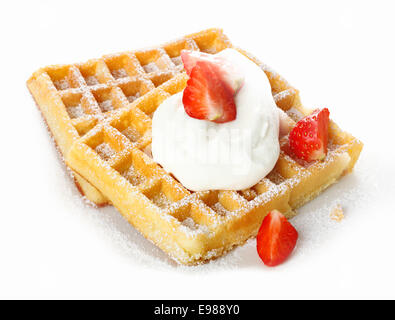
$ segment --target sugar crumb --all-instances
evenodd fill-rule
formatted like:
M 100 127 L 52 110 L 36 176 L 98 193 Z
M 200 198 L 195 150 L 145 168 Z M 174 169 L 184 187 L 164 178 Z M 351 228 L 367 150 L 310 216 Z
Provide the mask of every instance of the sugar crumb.
M 344 219 L 344 213 L 343 209 L 340 204 L 337 204 L 333 209 L 330 214 L 330 218 L 335 221 L 340 222 Z

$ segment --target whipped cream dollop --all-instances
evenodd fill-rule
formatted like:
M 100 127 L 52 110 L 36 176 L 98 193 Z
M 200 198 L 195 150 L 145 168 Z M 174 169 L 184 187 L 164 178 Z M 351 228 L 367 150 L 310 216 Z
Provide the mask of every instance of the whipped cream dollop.
M 274 167 L 278 159 L 280 150 L 279 141 L 279 114 L 271 92 L 271 87 L 266 75 L 256 64 L 234 49 L 226 49 L 217 54 L 225 59 L 237 69 L 238 76 L 242 73 L 245 82 L 235 96 L 237 115 L 235 120 L 225 123 L 215 123 L 210 121 L 195 119 L 187 115 L 182 102 L 183 92 L 174 95 L 165 100 L 154 113 L 152 123 L 152 154 L 155 161 L 161 165 L 167 171 L 171 173 L 187 188 L 193 191 L 216 190 L 242 190 L 253 186 L 268 174 Z

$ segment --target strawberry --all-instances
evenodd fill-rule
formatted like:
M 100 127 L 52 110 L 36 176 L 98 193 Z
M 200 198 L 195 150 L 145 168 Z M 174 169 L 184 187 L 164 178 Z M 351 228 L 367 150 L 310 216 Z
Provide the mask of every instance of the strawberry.
M 193 69 L 199 61 L 204 61 L 208 63 L 216 66 L 219 72 L 221 79 L 225 81 L 234 91 L 234 95 L 239 91 L 242 86 L 244 81 L 244 77 L 240 70 L 223 57 L 217 55 L 209 54 L 197 51 L 181 50 L 181 56 L 184 66 L 186 73 L 190 76 Z
M 271 267 L 278 265 L 285 261 L 294 249 L 298 238 L 298 233 L 294 227 L 290 224 L 283 214 L 276 210 L 272 210 L 264 219 L 257 235 L 257 251 L 264 264 Z
M 291 151 L 299 158 L 306 161 L 323 160 L 327 153 L 328 136 L 329 116 L 329 110 L 325 108 L 321 110 L 317 109 L 312 114 L 301 119 L 295 126 L 290 133 L 289 138 L 289 143 Z
M 236 116 L 236 108 L 234 96 L 236 91 L 224 80 L 222 71 L 219 65 L 207 60 L 198 60 L 190 72 L 190 78 L 184 91 L 183 96 L 183 103 L 185 111 L 190 117 L 198 119 L 207 120 L 218 123 L 223 123 L 235 120 Z

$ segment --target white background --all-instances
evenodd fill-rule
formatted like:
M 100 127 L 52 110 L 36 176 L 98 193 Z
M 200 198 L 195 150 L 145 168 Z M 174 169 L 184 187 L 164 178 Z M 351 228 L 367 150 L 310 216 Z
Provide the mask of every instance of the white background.
M 394 285 L 395 171 L 394 167 L 395 93 L 394 8 L 391 1 L 327 1 L 208 1 L 67 1 L 3 1 L 0 10 L 1 52 L 1 171 L 0 181 L 2 204 L 0 211 L 0 298 L 214 298 L 218 299 L 271 298 L 395 298 Z M 32 72 L 44 65 L 83 61 L 104 54 L 154 45 L 207 27 L 222 27 L 233 42 L 253 53 L 284 76 L 301 91 L 305 106 L 330 107 L 332 119 L 365 142 L 365 147 L 353 174 L 347 177 L 300 210 L 300 215 L 291 221 L 300 232 L 300 239 L 293 255 L 285 264 L 273 269 L 263 266 L 255 252 L 255 240 L 210 264 L 191 268 L 177 266 L 127 224 L 113 208 L 93 209 L 83 202 L 66 174 L 37 110 L 24 84 Z M 346 218 L 340 224 L 329 220 L 329 213 L 338 202 L 344 207 Z

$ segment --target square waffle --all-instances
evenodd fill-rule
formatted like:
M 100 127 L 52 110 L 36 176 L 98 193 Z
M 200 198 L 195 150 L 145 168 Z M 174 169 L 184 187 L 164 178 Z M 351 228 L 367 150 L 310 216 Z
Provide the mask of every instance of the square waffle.
M 237 49 L 257 64 L 268 76 L 276 105 L 284 111 L 291 126 L 297 121 L 312 111 L 302 107 L 298 91 L 292 87 L 280 76 L 243 50 L 233 47 L 221 30 L 211 29 L 190 35 L 156 48 L 107 56 L 84 64 L 48 67 L 35 73 L 28 84 L 68 165 L 83 182 L 84 192 L 95 200 L 110 201 L 132 225 L 180 264 L 197 264 L 217 257 L 255 236 L 264 217 L 272 208 L 281 211 L 289 218 L 296 214 L 295 209 L 312 199 L 341 177 L 352 170 L 362 148 L 362 143 L 331 121 L 329 131 L 330 142 L 327 157 L 323 162 L 304 163 L 295 159 L 289 150 L 287 134 L 280 139 L 281 154 L 273 171 L 253 187 L 240 191 L 217 191 L 192 192 L 181 185 L 174 177 L 152 160 L 151 149 L 151 116 L 161 102 L 185 88 L 188 77 L 183 71 L 180 55 L 182 49 L 199 50 L 210 53 L 215 53 L 230 47 Z

